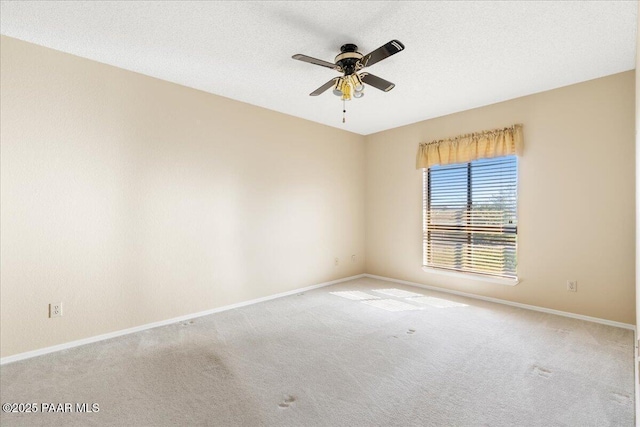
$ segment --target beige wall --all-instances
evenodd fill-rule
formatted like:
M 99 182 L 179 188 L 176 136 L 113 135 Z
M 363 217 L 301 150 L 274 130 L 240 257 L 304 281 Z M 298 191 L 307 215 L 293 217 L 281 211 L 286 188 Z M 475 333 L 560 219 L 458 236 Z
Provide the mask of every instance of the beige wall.
M 634 116 L 634 71 L 595 80 L 414 124 L 367 136 L 366 157 L 366 222 L 366 269 L 368 273 L 632 324 L 635 320 L 634 265 L 635 261 Z M 515 287 L 425 273 L 421 268 L 421 184 L 421 172 L 414 169 L 417 143 L 470 132 L 507 126 L 516 123 L 524 124 L 525 152 L 519 163 L 519 199 L 518 274 L 522 282 Z M 565 290 L 568 279 L 578 280 L 578 293 L 570 293 Z
M 286 291 L 364 272 L 364 137 L 8 38 L 1 37 L 1 326 L 1 356 L 14 354 Z M 64 317 L 48 319 L 48 302 L 63 301 Z M 334 267 L 334 257 L 340 257 L 340 266 Z

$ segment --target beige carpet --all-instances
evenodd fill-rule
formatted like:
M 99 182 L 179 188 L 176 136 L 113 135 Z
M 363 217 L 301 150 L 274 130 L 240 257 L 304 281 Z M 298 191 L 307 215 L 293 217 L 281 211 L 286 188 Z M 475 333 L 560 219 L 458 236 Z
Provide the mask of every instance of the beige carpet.
M 301 294 L 138 333 L 0 367 L 1 402 L 99 403 L 98 413 L 1 414 L 0 422 L 4 426 L 64 425 L 157 426 L 536 426 L 633 426 L 633 331 L 423 290 L 371 279 L 361 279 Z

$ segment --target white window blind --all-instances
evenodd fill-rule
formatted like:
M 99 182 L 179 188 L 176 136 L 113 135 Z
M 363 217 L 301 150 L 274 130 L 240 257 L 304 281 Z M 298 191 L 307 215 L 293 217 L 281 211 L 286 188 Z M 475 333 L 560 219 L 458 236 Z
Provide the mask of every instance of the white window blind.
M 513 279 L 517 278 L 516 270 L 517 224 L 517 156 L 502 157 L 476 160 L 470 162 L 425 168 L 423 174 L 423 266 L 433 268 Z

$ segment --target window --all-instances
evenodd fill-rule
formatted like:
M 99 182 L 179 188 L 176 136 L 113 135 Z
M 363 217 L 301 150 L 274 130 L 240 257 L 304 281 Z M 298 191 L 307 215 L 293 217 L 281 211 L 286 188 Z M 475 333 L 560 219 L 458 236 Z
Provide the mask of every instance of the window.
M 470 162 L 431 167 L 423 170 L 423 266 L 433 268 L 516 280 L 517 212 L 517 156 L 502 157 L 476 160 Z

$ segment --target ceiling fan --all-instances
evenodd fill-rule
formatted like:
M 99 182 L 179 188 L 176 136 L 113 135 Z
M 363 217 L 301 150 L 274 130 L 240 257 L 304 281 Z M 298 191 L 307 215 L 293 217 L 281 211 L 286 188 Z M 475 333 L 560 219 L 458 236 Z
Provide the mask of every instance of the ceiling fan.
M 405 49 L 403 44 L 397 40 L 392 40 L 367 55 L 362 55 L 358 50 L 358 46 L 354 44 L 344 44 L 340 49 L 341 53 L 336 56 L 333 63 L 300 54 L 293 55 L 292 58 L 298 60 L 332 69 L 344 74 L 342 77 L 335 77 L 311 93 L 310 96 L 317 96 L 323 93 L 331 87 L 334 87 L 333 94 L 340 97 L 344 101 L 350 100 L 352 95 L 356 98 L 364 97 L 364 83 L 369 85 L 385 92 L 392 90 L 395 84 L 367 72 L 360 72 L 363 68 L 368 67 Z

